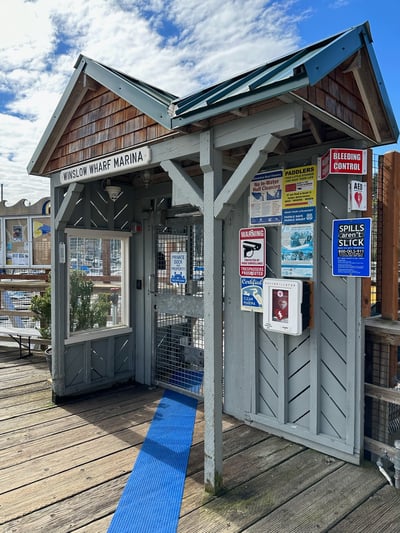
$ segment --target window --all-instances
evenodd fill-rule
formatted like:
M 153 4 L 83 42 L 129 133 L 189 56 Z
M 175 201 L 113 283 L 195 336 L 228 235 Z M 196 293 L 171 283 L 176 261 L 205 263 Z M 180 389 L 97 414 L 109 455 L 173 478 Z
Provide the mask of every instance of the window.
M 128 310 L 128 256 L 129 236 L 125 233 L 119 232 L 95 231 L 72 229 L 68 229 L 68 249 L 69 323 L 69 332 L 70 336 L 80 333 L 129 325 Z

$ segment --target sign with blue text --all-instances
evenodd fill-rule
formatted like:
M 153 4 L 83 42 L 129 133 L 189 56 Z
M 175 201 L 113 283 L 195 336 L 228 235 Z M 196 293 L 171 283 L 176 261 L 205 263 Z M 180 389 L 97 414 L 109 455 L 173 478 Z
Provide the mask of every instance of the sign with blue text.
M 249 203 L 250 219 L 250 225 L 280 225 L 282 217 L 282 185 L 283 169 L 259 173 L 254 176 L 250 186 L 250 199 Z
M 241 284 L 241 310 L 259 312 L 263 312 L 263 278 L 244 278 L 240 278 Z
M 371 273 L 371 218 L 361 218 L 357 219 L 350 219 L 334 220 L 332 227 L 332 274 L 335 276 L 348 277 L 370 277 Z
M 181 252 L 172 252 L 170 257 L 171 261 L 171 271 L 170 282 L 173 284 L 187 284 L 187 254 L 186 250 Z

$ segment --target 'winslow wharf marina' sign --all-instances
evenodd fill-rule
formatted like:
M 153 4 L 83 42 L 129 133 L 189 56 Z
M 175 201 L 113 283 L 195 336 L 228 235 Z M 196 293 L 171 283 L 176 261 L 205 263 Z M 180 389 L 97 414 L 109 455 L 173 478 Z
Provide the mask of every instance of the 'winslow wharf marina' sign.
M 64 184 L 77 181 L 81 181 L 123 172 L 149 164 L 151 161 L 151 150 L 149 146 L 145 146 L 140 148 L 113 155 L 108 157 L 92 161 L 62 170 L 60 174 L 60 181 Z

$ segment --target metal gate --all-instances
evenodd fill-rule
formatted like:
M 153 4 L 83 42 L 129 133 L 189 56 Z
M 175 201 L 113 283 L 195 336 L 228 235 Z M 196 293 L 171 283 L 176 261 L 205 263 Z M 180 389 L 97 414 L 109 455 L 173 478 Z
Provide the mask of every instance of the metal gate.
M 154 328 L 154 382 L 167 388 L 176 389 L 192 396 L 202 397 L 203 388 L 204 344 L 203 310 L 204 258 L 203 222 L 201 217 L 168 219 L 166 226 L 160 226 L 155 229 L 154 242 L 155 273 L 152 280 L 153 290 Z

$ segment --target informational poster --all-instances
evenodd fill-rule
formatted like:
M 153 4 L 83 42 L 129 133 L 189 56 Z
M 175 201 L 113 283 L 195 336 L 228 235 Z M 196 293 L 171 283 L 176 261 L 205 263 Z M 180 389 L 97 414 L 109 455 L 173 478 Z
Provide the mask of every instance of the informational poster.
M 262 296 L 263 292 L 263 278 L 245 278 L 241 277 L 241 310 L 259 312 L 263 312 L 263 300 Z
M 348 277 L 370 277 L 371 273 L 371 218 L 361 218 L 357 219 L 350 219 L 334 220 L 332 227 L 332 274 L 335 276 Z
M 250 200 L 249 204 L 250 220 L 250 225 L 276 225 L 281 223 L 282 217 L 282 189 L 283 169 L 256 174 L 253 179 L 250 185 Z
M 36 218 L 32 219 L 32 230 L 33 234 L 32 245 L 32 265 L 51 265 L 51 230 L 49 217 L 44 217 L 42 218 Z
M 28 222 L 27 218 L 19 218 L 17 219 L 6 219 L 5 223 L 6 235 L 6 265 L 25 266 L 29 264 L 29 251 L 28 228 Z
M 314 235 L 314 223 L 310 224 L 288 225 L 282 225 L 281 236 L 281 275 L 285 277 L 302 278 L 313 278 Z
M 316 217 L 316 197 L 317 169 L 316 165 L 311 165 L 307 166 L 292 168 L 284 170 L 283 184 L 282 224 L 300 224 L 314 222 Z
M 173 284 L 178 284 L 178 285 L 187 283 L 187 254 L 186 250 L 181 252 L 171 252 L 170 263 L 171 267 L 171 271 L 170 282 Z

